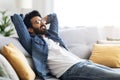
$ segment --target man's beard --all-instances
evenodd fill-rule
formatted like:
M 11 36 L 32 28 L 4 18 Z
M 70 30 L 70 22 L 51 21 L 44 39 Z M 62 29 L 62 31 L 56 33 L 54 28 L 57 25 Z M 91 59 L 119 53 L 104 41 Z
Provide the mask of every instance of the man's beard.
M 47 33 L 47 29 L 46 28 L 44 29 L 39 29 L 33 28 L 36 35 L 37 34 L 43 35 Z

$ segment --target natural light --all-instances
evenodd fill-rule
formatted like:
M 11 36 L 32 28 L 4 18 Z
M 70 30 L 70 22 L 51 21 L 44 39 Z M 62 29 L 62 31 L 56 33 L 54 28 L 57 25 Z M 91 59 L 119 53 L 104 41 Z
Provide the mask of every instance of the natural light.
M 59 22 L 59 24 L 61 27 L 66 26 L 70 27 L 81 26 L 88 26 L 86 27 L 95 26 L 99 27 L 110 26 L 114 26 L 119 27 L 120 25 L 120 1 L 118 0 L 54 0 L 54 12 L 56 12 L 58 16 Z

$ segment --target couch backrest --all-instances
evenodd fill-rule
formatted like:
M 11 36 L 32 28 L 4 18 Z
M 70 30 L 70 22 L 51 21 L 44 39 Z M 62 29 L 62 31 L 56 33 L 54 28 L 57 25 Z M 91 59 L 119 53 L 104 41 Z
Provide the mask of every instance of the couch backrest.
M 84 27 L 80 28 L 66 29 L 60 30 L 60 35 L 67 46 L 70 50 L 70 51 L 74 53 L 81 58 L 83 58 L 88 59 L 91 53 L 92 47 L 95 42 L 100 39 L 100 36 L 99 31 L 97 27 Z
M 60 35 L 67 46 L 71 52 L 72 52 L 81 58 L 83 58 L 88 59 L 91 53 L 92 47 L 94 43 L 98 40 L 100 40 L 100 36 L 98 28 L 94 27 L 89 27 L 85 28 L 87 27 L 82 27 L 82 28 L 62 29 L 60 31 Z M 29 56 L 29 54 L 27 52 L 22 46 L 17 39 L 18 38 L 6 37 L 0 37 L 0 50 L 3 46 L 4 45 L 5 45 L 11 42 L 22 51 L 25 55 L 25 56 Z

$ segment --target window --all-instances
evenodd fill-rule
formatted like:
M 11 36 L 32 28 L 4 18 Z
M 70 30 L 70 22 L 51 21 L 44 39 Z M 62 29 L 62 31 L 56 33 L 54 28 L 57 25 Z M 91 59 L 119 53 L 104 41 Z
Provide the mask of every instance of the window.
M 62 27 L 66 26 L 70 27 L 81 26 L 89 26 L 87 27 L 94 26 L 100 27 L 109 26 L 120 26 L 120 9 L 119 0 L 54 0 L 54 12 L 56 12 L 58 16 L 59 24 Z

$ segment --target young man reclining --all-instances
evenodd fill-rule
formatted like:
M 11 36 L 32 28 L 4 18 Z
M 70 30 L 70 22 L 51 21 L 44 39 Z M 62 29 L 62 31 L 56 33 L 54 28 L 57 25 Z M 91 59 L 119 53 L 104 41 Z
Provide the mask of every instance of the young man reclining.
M 112 69 L 102 65 L 99 65 L 87 60 L 81 59 L 80 58 L 76 56 L 68 50 L 60 37 L 59 38 L 58 31 L 58 22 L 56 14 L 50 14 L 45 17 L 42 18 L 39 12 L 35 10 L 33 10 L 25 15 L 24 19 L 22 22 L 22 18 L 17 14 L 15 14 L 11 17 L 16 29 L 21 43 L 24 47 L 30 54 L 31 55 L 34 62 L 37 73 L 37 74 L 45 80 L 47 79 L 48 73 L 50 73 L 56 77 L 62 80 L 120 80 L 120 71 L 119 73 L 112 70 Z M 48 24 L 50 24 L 49 29 L 46 28 L 47 23 Z M 24 24 L 23 22 L 24 21 Z

